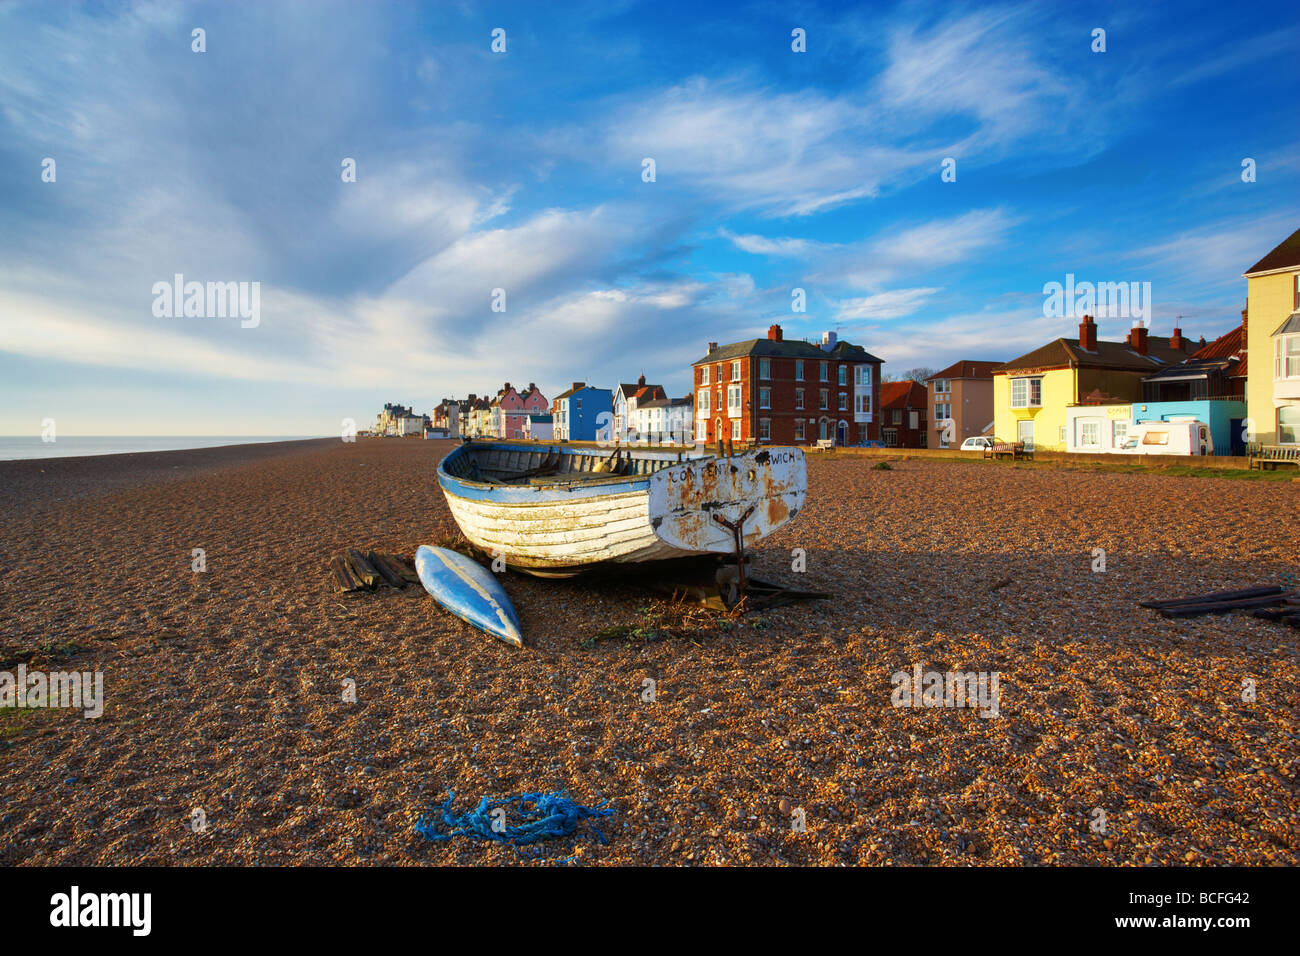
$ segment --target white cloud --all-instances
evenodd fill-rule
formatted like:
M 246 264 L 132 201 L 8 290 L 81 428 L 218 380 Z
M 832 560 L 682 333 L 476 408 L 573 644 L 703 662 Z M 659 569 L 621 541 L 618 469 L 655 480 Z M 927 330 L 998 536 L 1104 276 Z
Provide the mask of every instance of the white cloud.
M 840 300 L 835 316 L 836 321 L 845 321 L 867 319 L 878 319 L 883 320 L 900 318 L 914 313 L 924 305 L 934 293 L 938 292 L 938 288 L 911 288 L 892 290 L 864 297 Z

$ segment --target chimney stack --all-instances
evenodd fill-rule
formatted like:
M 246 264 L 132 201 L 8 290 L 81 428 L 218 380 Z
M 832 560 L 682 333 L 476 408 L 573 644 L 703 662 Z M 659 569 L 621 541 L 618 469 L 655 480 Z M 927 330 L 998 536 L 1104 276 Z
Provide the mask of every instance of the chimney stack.
M 1241 311 L 1242 323 L 1242 343 L 1243 351 L 1245 350 L 1247 341 L 1248 323 L 1248 309 L 1244 309 Z
M 638 386 L 645 386 L 646 382 L 644 374 L 641 374 L 638 378 L 637 382 Z
M 770 340 L 779 342 L 783 340 L 783 332 L 782 327 L 778 324 L 774 324 L 769 327 L 767 337 Z
M 706 354 L 712 353 L 713 351 L 717 350 L 718 346 L 718 342 L 708 342 L 708 349 Z
M 1085 315 L 1079 326 L 1079 344 L 1080 348 L 1086 351 L 1093 352 L 1097 351 L 1097 328 L 1091 315 Z
M 1148 330 L 1138 320 L 1130 330 L 1128 338 L 1128 343 L 1131 348 L 1140 355 L 1148 355 Z
M 1175 327 L 1169 342 L 1171 349 L 1182 351 L 1187 341 L 1182 337 L 1180 328 Z
M 579 390 L 585 387 L 585 382 L 580 381 L 576 381 L 572 383 L 572 390 L 575 391 Z
M 822 337 L 822 343 L 821 348 L 825 351 L 830 351 L 834 349 L 837 338 L 837 333 L 833 331 L 824 331 Z

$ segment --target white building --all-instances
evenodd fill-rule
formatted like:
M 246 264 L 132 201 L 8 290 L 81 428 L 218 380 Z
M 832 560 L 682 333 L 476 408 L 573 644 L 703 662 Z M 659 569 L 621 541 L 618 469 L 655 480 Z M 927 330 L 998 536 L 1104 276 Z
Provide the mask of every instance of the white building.
M 550 440 L 554 438 L 554 418 L 552 414 L 544 414 L 530 413 L 525 420 L 523 428 L 525 438 L 531 440 Z
M 694 413 L 693 398 L 689 396 L 681 399 L 662 398 L 640 401 L 632 413 L 634 435 L 631 440 L 663 440 L 675 443 L 689 443 L 695 440 L 693 420 Z
M 1066 407 L 1066 451 L 1076 453 L 1109 453 L 1116 452 L 1134 429 L 1132 405 L 1127 403 L 1115 403 L 1095 405 L 1077 405 Z

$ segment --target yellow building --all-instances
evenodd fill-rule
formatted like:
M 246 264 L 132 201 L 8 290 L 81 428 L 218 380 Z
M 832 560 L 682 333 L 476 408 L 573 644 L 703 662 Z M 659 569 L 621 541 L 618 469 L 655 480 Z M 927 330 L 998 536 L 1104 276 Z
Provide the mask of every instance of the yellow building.
M 1097 328 L 1091 316 L 1085 316 L 1076 339 L 1059 338 L 993 370 L 994 435 L 1002 441 L 1023 441 L 1039 450 L 1066 451 L 1067 407 L 1096 400 L 1131 402 L 1142 399 L 1142 379 L 1172 362 L 1183 362 L 1199 345 L 1184 338 L 1176 327 L 1169 339 L 1149 337 L 1146 327 L 1134 327 L 1124 342 L 1098 341 Z
M 1248 438 L 1265 445 L 1300 445 L 1300 231 L 1298 229 L 1244 274 L 1248 284 L 1246 322 L 1247 358 L 1249 373 L 1247 385 L 1248 427 Z

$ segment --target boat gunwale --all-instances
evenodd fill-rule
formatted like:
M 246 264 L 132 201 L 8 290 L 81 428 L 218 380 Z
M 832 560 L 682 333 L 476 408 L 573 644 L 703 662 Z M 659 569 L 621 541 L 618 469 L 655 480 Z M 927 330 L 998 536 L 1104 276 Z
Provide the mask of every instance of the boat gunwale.
M 647 492 L 653 472 L 642 475 L 610 475 L 606 477 L 595 477 L 595 473 L 587 472 L 570 478 L 544 483 L 522 485 L 503 482 L 485 482 L 453 475 L 446 468 L 446 463 L 467 452 L 475 444 L 473 439 L 464 442 L 441 459 L 437 467 L 437 476 L 444 491 L 449 491 L 449 485 L 489 492 L 507 489 L 518 491 L 541 492 L 554 490 L 571 491 L 576 487 L 586 488 L 624 485 L 627 493 Z M 534 452 L 541 451 L 549 455 L 552 451 L 562 452 L 575 448 L 581 450 L 585 448 L 607 451 L 611 447 L 589 442 L 532 442 L 516 440 L 480 441 L 479 447 L 491 445 L 501 449 Z M 626 446 L 625 450 L 660 450 L 665 457 L 661 459 L 658 455 L 644 457 L 676 463 L 677 448 L 656 448 L 650 446 L 640 449 L 635 446 Z M 500 504 L 526 504 L 531 502 L 511 502 L 501 501 Z M 593 453 L 581 457 L 599 457 Z M 696 459 L 713 455 L 695 455 Z

